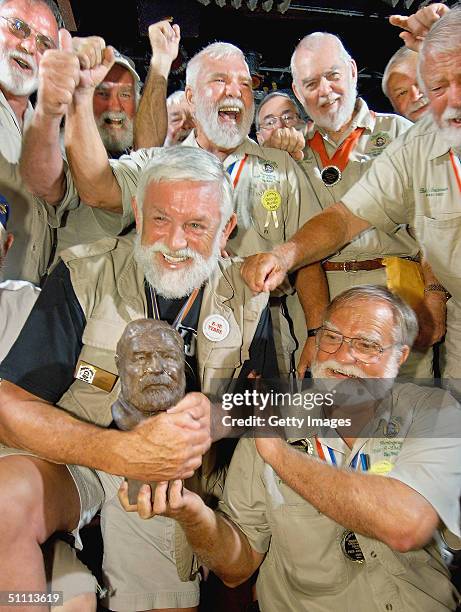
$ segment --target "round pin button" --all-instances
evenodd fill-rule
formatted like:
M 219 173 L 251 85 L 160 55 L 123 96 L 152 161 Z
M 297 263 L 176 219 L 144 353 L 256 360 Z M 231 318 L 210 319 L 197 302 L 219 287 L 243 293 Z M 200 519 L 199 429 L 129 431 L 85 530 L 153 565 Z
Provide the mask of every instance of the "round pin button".
M 213 342 L 218 342 L 224 340 L 228 335 L 230 330 L 228 321 L 224 317 L 220 315 L 214 314 L 215 315 L 210 315 L 203 321 L 202 331 L 205 337 L 209 340 Z

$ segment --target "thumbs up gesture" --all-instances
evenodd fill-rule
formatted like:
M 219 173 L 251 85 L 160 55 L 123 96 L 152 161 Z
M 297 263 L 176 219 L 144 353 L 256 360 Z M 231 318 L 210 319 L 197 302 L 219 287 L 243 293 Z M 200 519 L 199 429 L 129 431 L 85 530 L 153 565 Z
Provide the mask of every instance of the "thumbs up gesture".
M 39 68 L 39 84 L 37 98 L 37 111 L 53 116 L 62 117 L 66 112 L 69 105 L 72 101 L 74 92 L 80 80 L 80 68 L 79 61 L 72 48 L 72 39 L 70 33 L 62 28 L 59 32 L 59 49 L 48 50 L 42 57 Z
M 67 30 L 61 29 L 59 33 L 59 49 L 48 50 L 41 59 L 39 71 L 39 85 L 37 97 L 37 111 L 52 116 L 61 117 L 65 115 L 76 94 L 93 96 L 94 88 L 104 79 L 114 62 L 114 55 L 111 47 L 106 47 L 104 39 L 97 36 L 73 39 Z

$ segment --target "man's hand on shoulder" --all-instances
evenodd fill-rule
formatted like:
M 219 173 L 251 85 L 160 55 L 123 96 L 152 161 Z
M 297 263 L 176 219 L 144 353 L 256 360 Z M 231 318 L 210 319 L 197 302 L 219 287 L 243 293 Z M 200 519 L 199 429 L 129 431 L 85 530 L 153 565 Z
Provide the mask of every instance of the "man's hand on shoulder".
M 260 253 L 246 257 L 241 266 L 240 272 L 245 282 L 252 291 L 259 293 L 273 290 L 283 282 L 288 271 L 285 261 L 274 252 L 270 253 Z
M 409 16 L 393 15 L 389 18 L 390 24 L 405 30 L 399 34 L 407 47 L 418 52 L 425 37 L 434 23 L 440 19 L 444 14 L 450 10 L 445 4 L 439 3 L 434 3 L 430 5 L 422 8 L 415 13 Z
M 304 157 L 305 139 L 302 133 L 294 127 L 283 127 L 272 131 L 268 138 L 263 141 L 262 146 L 275 148 L 287 151 L 294 160 L 301 161 Z

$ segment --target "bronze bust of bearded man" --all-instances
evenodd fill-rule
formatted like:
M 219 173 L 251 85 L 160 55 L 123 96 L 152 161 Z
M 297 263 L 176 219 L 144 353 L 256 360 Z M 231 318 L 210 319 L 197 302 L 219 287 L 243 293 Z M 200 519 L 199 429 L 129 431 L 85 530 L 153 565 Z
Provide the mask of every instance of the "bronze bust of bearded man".
M 120 378 L 121 388 L 119 397 L 112 407 L 112 416 L 118 428 L 122 430 L 131 430 L 143 420 L 150 417 L 175 405 L 184 397 L 186 384 L 185 375 L 184 342 L 180 334 L 170 325 L 164 321 L 153 319 L 139 319 L 128 323 L 117 345 L 115 359 Z M 128 479 L 128 490 L 130 503 L 136 503 L 138 492 L 143 482 Z M 152 494 L 154 493 L 156 483 L 151 482 Z

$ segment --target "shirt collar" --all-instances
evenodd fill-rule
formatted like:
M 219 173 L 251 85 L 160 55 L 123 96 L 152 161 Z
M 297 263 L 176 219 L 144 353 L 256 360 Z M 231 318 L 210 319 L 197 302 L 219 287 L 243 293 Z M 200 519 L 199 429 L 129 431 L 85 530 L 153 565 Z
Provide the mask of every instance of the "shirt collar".
M 241 144 L 232 152 L 227 156 L 223 163 L 223 164 L 226 169 L 233 163 L 242 159 L 246 154 L 253 155 L 263 158 L 265 158 L 264 151 L 259 144 L 247 136 Z M 181 144 L 181 145 L 201 148 L 197 142 L 195 134 L 193 130 Z
M 376 117 L 374 112 L 370 111 L 365 101 L 361 98 L 357 98 L 354 110 L 355 114 L 347 131 L 342 135 L 341 140 L 337 143 L 335 143 L 329 139 L 325 130 L 314 123 L 308 127 L 308 139 L 311 140 L 317 131 L 327 140 L 336 146 L 338 146 L 357 128 L 364 128 L 371 133 L 375 129 Z

